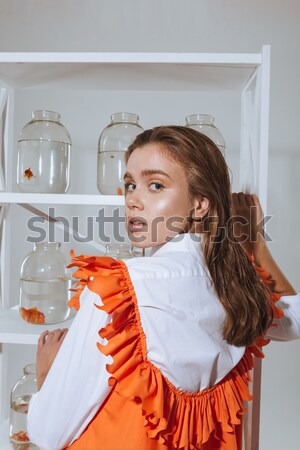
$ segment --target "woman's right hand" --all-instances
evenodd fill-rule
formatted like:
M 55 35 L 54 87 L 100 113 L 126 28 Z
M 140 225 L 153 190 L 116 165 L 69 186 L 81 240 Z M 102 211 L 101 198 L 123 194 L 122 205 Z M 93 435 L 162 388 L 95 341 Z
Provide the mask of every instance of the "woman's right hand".
M 39 338 L 38 343 L 36 362 L 37 382 L 38 390 L 40 390 L 54 361 L 55 358 L 68 331 L 68 329 L 57 329 L 50 332 L 48 330 L 42 333 Z

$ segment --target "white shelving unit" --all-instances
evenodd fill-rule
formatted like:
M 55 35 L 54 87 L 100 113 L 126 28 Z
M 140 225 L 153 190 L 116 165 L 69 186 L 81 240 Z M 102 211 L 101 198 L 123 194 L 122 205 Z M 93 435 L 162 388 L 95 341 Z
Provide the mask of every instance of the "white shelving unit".
M 223 110 L 224 123 L 230 124 L 228 117 L 232 112 L 236 137 L 234 142 L 240 149 L 240 174 L 239 189 L 252 191 L 258 194 L 266 212 L 268 140 L 269 89 L 270 47 L 265 45 L 260 53 L 248 54 L 213 53 L 0 53 L 0 188 L 1 280 L 0 341 L 2 351 L 0 355 L 0 365 L 2 416 L 3 423 L 0 427 L 0 450 L 9 450 L 6 436 L 8 429 L 6 418 L 8 410 L 8 358 L 10 345 L 36 344 L 38 336 L 45 328 L 24 323 L 14 307 L 19 301 L 11 295 L 11 280 L 16 278 L 19 268 L 13 267 L 19 250 L 14 244 L 15 234 L 21 232 L 23 225 L 12 213 L 12 206 L 18 205 L 31 212 L 47 218 L 46 208 L 50 205 L 67 205 L 78 209 L 90 206 L 121 207 L 125 203 L 120 196 L 100 196 L 91 184 L 83 185 L 91 175 L 87 170 L 94 171 L 93 162 L 88 166 L 83 165 L 89 160 L 91 143 L 85 136 L 101 131 L 101 127 L 95 118 L 99 109 L 106 120 L 111 108 L 142 110 L 150 126 L 178 121 L 181 111 L 207 113 L 207 105 L 213 104 L 213 108 Z M 66 110 L 70 116 L 70 125 L 74 127 L 73 133 L 72 165 L 78 175 L 69 194 L 19 194 L 15 183 L 17 134 L 29 118 L 32 109 L 53 109 L 53 105 Z M 245 449 L 258 450 L 260 366 L 255 372 L 253 388 L 256 392 L 256 400 L 249 410 L 245 428 Z M 222 128 L 222 132 L 227 140 L 226 129 Z M 81 177 L 79 166 L 85 175 Z M 61 121 L 67 117 L 66 111 Z M 68 110 L 68 102 L 72 103 Z

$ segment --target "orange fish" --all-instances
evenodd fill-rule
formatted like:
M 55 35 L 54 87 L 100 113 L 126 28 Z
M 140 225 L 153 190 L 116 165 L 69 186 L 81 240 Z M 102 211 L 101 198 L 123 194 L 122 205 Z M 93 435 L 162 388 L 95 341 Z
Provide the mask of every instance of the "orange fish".
M 20 431 L 20 432 L 12 434 L 10 437 L 15 440 L 17 441 L 24 442 L 29 442 L 30 440 L 26 432 L 24 431 Z M 27 445 L 26 447 L 28 448 Z
M 118 187 L 117 190 L 117 195 L 123 195 L 123 192 L 121 187 Z
M 30 167 L 24 171 L 24 173 L 23 177 L 28 179 L 29 180 L 34 177 L 35 178 L 36 178 L 33 173 Z
M 22 318 L 26 321 L 30 323 L 37 324 L 44 324 L 45 322 L 45 316 L 42 312 L 38 311 L 37 307 L 34 307 L 27 309 L 23 307 L 20 307 L 20 313 Z

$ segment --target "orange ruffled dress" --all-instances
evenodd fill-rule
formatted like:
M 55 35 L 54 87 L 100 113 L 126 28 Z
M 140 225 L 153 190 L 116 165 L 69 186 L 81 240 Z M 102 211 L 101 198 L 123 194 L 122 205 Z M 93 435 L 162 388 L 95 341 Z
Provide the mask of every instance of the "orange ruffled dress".
M 244 401 L 251 400 L 248 384 L 250 377 L 249 371 L 254 367 L 254 356 L 263 357 L 260 346 L 265 345 L 269 342 L 261 338 L 255 345 L 246 348 L 244 356 L 225 378 L 215 385 L 198 393 L 187 393 L 176 388 L 163 374 L 160 370 L 147 359 L 146 337 L 142 328 L 135 292 L 125 263 L 108 257 L 81 256 L 73 258 L 70 267 L 79 266 L 74 276 L 79 279 L 75 295 L 70 302 L 70 306 L 80 309 L 79 297 L 86 284 L 90 290 L 100 295 L 103 305 L 99 307 L 112 316 L 110 324 L 98 332 L 100 336 L 107 339 L 107 346 L 98 345 L 99 351 L 113 357 L 113 363 L 107 366 L 107 370 L 111 375 L 108 382 L 112 389 L 97 413 L 82 434 L 68 449 L 77 450 L 161 450 L 165 449 L 200 450 L 240 450 L 242 438 L 242 416 L 245 412 Z M 271 294 L 275 315 L 278 319 L 284 313 L 274 305 L 280 295 Z M 267 273 L 258 267 L 261 276 L 267 284 L 269 282 Z

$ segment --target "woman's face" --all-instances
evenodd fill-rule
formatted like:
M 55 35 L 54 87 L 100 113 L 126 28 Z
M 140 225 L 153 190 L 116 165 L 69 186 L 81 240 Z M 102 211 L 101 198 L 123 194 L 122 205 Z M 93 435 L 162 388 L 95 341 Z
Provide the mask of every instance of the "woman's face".
M 145 248 L 154 246 L 164 243 L 179 233 L 187 232 L 189 228 L 188 218 L 191 217 L 195 203 L 189 194 L 187 182 L 183 167 L 176 162 L 169 159 L 159 144 L 148 144 L 142 147 L 135 149 L 129 158 L 124 178 L 125 184 L 126 226 L 130 240 L 135 247 Z

